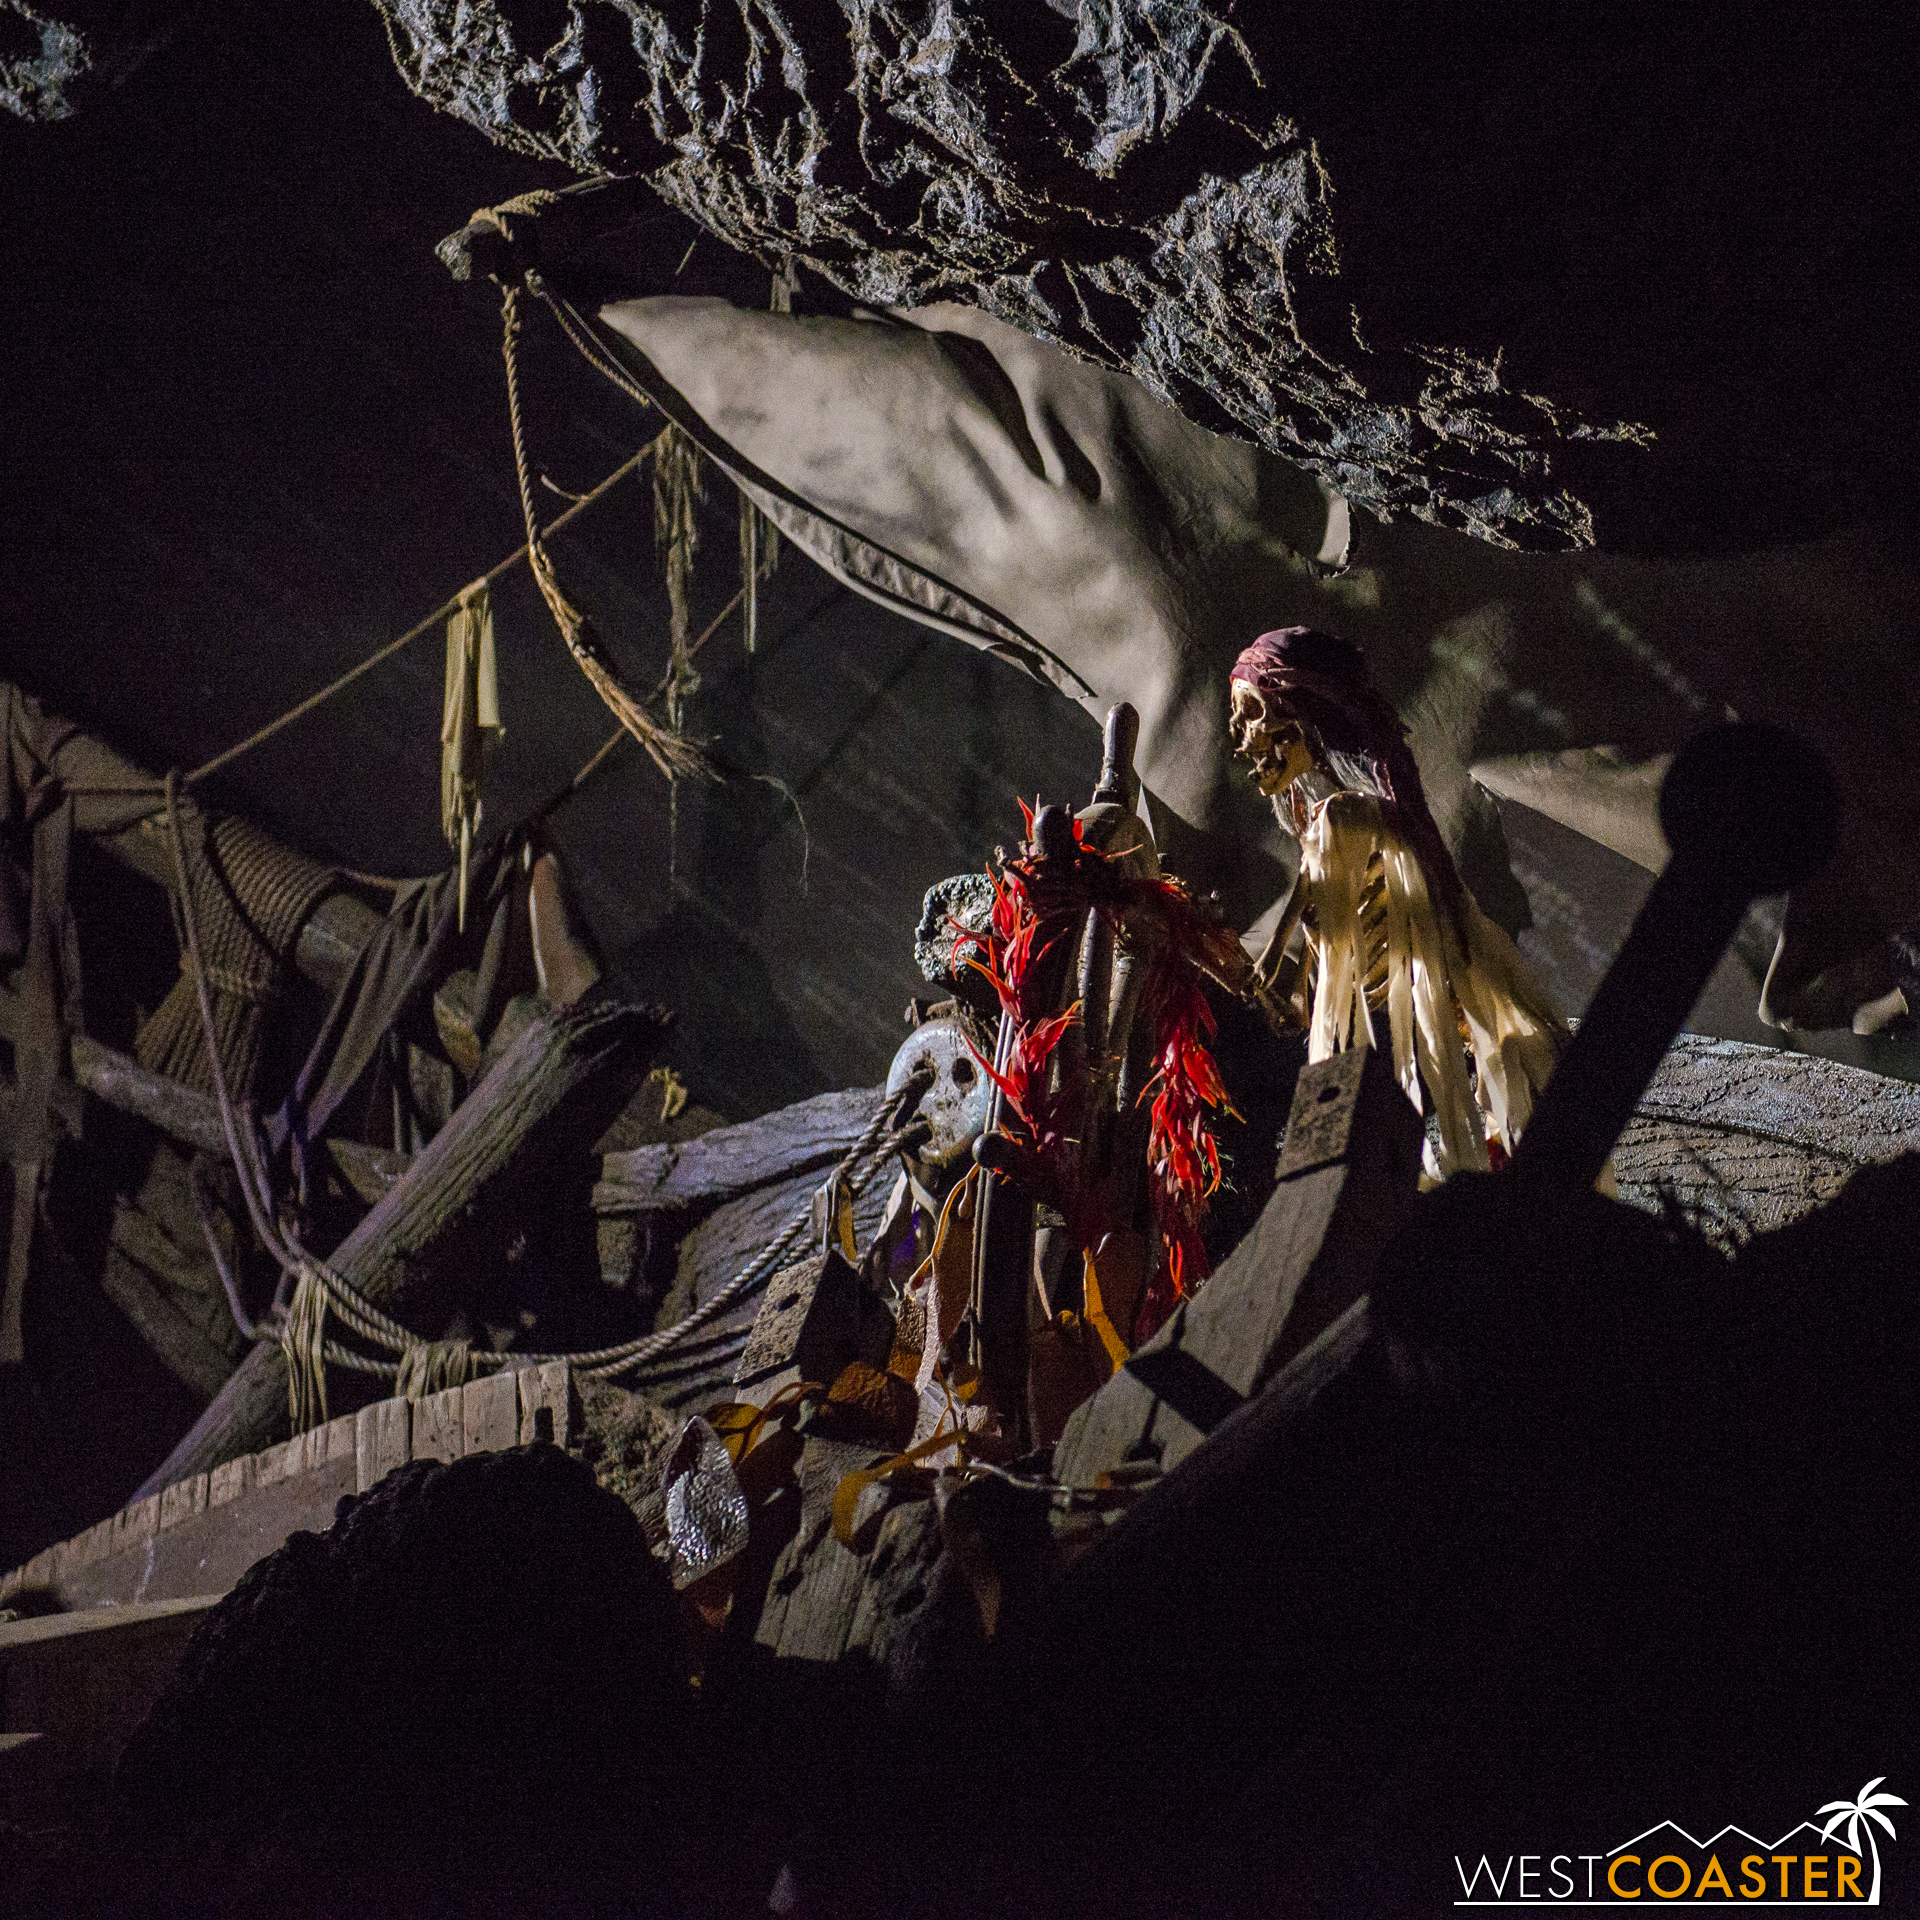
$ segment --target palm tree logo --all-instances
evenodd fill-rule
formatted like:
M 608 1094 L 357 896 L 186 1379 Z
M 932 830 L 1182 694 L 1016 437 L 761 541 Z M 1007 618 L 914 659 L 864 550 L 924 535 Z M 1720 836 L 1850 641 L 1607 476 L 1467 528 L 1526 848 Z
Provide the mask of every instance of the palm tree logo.
M 1844 1820 L 1847 1824 L 1845 1845 L 1857 1855 L 1861 1852 L 1860 1839 L 1864 1828 L 1873 1863 L 1873 1874 L 1868 1904 L 1879 1904 L 1881 1870 L 1874 1825 L 1882 1826 L 1890 1837 L 1897 1837 L 1892 1822 L 1881 1809 L 1891 1806 L 1907 1806 L 1907 1802 L 1895 1795 L 1875 1792 L 1885 1778 L 1881 1776 L 1867 1782 L 1853 1801 L 1838 1800 L 1819 1807 L 1818 1814 L 1832 1815 L 1820 1834 L 1823 1841 L 1831 1838 Z

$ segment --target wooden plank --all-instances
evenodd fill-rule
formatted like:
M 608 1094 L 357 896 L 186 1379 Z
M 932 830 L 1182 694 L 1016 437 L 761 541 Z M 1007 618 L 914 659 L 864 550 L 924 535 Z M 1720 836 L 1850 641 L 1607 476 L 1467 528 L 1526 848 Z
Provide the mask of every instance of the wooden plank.
M 1055 1477 L 1068 1486 L 1093 1486 L 1101 1474 L 1139 1465 L 1169 1473 L 1229 1416 L 1263 1391 L 1292 1358 L 1364 1293 L 1379 1257 L 1418 1191 L 1421 1121 L 1394 1081 L 1389 1060 L 1375 1049 L 1361 1049 L 1309 1066 L 1301 1075 L 1279 1168 L 1282 1175 L 1253 1229 L 1222 1265 L 1068 1422 L 1054 1458 Z
M 621 1213 L 721 1204 L 770 1184 L 831 1167 L 847 1153 L 870 1121 L 884 1089 L 869 1088 L 829 1092 L 749 1122 L 714 1129 L 682 1144 L 652 1146 L 604 1156 L 602 1178 L 593 1191 L 596 1212 Z
M 577 1437 L 578 1428 L 573 1409 L 572 1367 L 566 1360 L 559 1360 L 520 1370 L 515 1376 L 519 1397 L 519 1444 L 526 1445 L 540 1439 L 565 1448 Z
M 130 1551 L 143 1550 L 145 1545 L 158 1531 L 159 1495 L 155 1494 L 135 1500 L 113 1517 L 113 1554 L 117 1556 Z
M 938 1514 L 931 1498 L 908 1500 L 892 1507 L 880 1522 L 871 1553 L 867 1555 L 859 1595 L 852 1609 L 844 1656 L 866 1658 L 877 1668 L 891 1672 L 915 1634 L 919 1622 L 933 1598 L 935 1569 L 945 1549 Z
M 863 1447 L 808 1438 L 797 1467 L 802 1506 L 800 1525 L 777 1556 L 755 1635 L 756 1643 L 771 1648 L 778 1657 L 825 1662 L 838 1660 L 846 1649 L 867 1569 L 865 1559 L 841 1546 L 830 1525 L 833 1496 L 845 1475 L 875 1464 L 887 1456 Z
M 780 1269 L 769 1280 L 746 1345 L 733 1376 L 740 1399 L 764 1405 L 790 1384 L 803 1380 L 830 1383 L 848 1362 L 860 1357 L 860 1276 L 835 1247 Z
M 187 1147 L 224 1154 L 227 1149 L 217 1101 L 143 1067 L 128 1056 L 89 1038 L 75 1037 L 70 1053 L 75 1082 L 105 1103 L 141 1119 Z
M 318 1465 L 322 1457 L 329 1462 L 347 1461 L 357 1466 L 357 1414 L 351 1413 L 333 1418 L 324 1429 L 316 1430 L 313 1464 Z M 319 1449 L 324 1438 L 324 1457 Z
M 328 1428 L 274 1451 L 295 1467 L 217 1503 L 212 1499 L 214 1474 L 207 1475 L 207 1503 L 142 1537 L 116 1540 L 115 1551 L 83 1565 L 70 1554 L 60 1565 L 56 1591 L 62 1606 L 72 1608 L 167 1599 L 228 1591 L 252 1564 L 277 1548 L 296 1530 L 322 1531 L 331 1525 L 339 1499 L 358 1490 L 355 1451 L 327 1457 Z M 228 1475 L 227 1487 L 245 1476 Z
M 519 1393 L 513 1370 L 501 1369 L 466 1383 L 462 1391 L 463 1455 L 510 1450 L 519 1444 Z
M 356 1417 L 356 1490 L 366 1492 L 411 1457 L 411 1403 L 401 1398 L 388 1398 L 361 1409 Z
M 589 1000 L 536 1019 L 329 1260 L 330 1264 L 366 1296 L 389 1311 L 402 1312 L 409 1299 L 496 1255 L 523 1213 L 543 1203 L 560 1167 L 599 1137 L 649 1067 L 662 1025 L 657 1010 L 604 999 Z M 203 1415 L 141 1489 L 148 1493 L 258 1447 L 284 1429 L 287 1416 L 286 1364 L 277 1343 L 256 1345 Z
M 99 1279 L 102 1290 L 132 1324 L 170 1373 L 203 1401 L 212 1401 L 231 1376 L 235 1367 L 226 1353 L 209 1341 L 204 1332 L 176 1308 L 142 1268 L 117 1245 L 107 1245 Z
M 78 1133 L 79 1111 L 67 1105 L 74 1085 L 115 1108 L 140 1118 L 186 1146 L 224 1153 L 226 1146 L 217 1100 L 140 1066 L 129 1056 L 82 1034 L 70 1039 L 69 1058 L 72 1082 L 56 1092 L 57 1109 L 71 1132 Z M 14 1041 L 19 1013 L 18 996 L 0 987 L 0 1039 Z
M 464 1388 L 454 1388 L 423 1396 L 414 1404 L 412 1418 L 412 1458 L 450 1462 L 461 1457 L 464 1449 Z
M 383 1198 L 406 1167 L 409 1156 L 391 1150 L 372 1147 L 356 1141 L 329 1139 L 324 1144 L 326 1152 L 346 1185 L 367 1205 L 375 1205 Z
M 682 1239 L 676 1280 L 661 1309 L 658 1325 L 669 1326 L 725 1286 L 778 1236 L 797 1215 L 804 1214 L 820 1181 L 817 1169 L 759 1189 L 719 1206 Z M 760 1294 L 756 1289 L 695 1336 L 682 1355 L 648 1371 L 647 1392 L 671 1408 L 697 1408 L 717 1397 L 731 1397 L 733 1372 L 739 1358 L 739 1341 L 729 1344 L 726 1336 L 750 1329 L 758 1313 Z M 855 1195 L 855 1240 L 865 1246 L 879 1226 L 894 1172 L 887 1166 Z M 805 1239 L 795 1244 L 795 1252 L 810 1244 Z
M 256 1487 L 264 1488 L 295 1475 L 302 1469 L 303 1444 L 301 1435 L 264 1449 L 256 1455 Z
M 80 1570 L 97 1563 L 111 1553 L 113 1541 L 113 1521 L 110 1515 L 106 1520 L 97 1523 L 69 1542 L 61 1563 L 62 1579 L 69 1579 Z
M 205 1511 L 208 1505 L 208 1475 L 201 1474 L 165 1489 L 161 1497 L 159 1524 L 161 1531 L 173 1527 L 197 1514 Z
M 197 1596 L 156 1604 L 111 1607 L 0 1624 L 0 1728 L 8 1734 L 36 1732 L 46 1736 L 59 1769 L 102 1774 L 110 1769 L 131 1734 L 145 1717 L 175 1669 L 187 1643 L 216 1596 Z
M 254 1491 L 256 1483 L 257 1461 L 255 1456 L 245 1455 L 212 1469 L 209 1475 L 208 1507 L 217 1507 L 244 1497 Z

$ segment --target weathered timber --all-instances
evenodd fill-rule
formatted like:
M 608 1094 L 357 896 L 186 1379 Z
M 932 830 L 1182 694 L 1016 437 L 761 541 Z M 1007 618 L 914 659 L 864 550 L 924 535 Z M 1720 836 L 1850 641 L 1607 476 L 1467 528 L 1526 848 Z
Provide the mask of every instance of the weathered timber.
M 215 1603 L 215 1596 L 206 1595 L 131 1606 L 117 1606 L 0 1624 L 0 1726 L 7 1734 L 40 1733 L 54 1746 L 57 1765 L 67 1774 L 108 1772 L 129 1736 L 164 1688 L 201 1618 Z
M 820 1167 L 758 1187 L 718 1206 L 680 1241 L 677 1277 L 656 1318 L 660 1328 L 670 1326 L 715 1294 L 765 1249 L 808 1206 L 820 1180 Z M 647 1392 L 671 1408 L 698 1408 L 717 1398 L 734 1398 L 732 1380 L 742 1341 L 757 1318 L 762 1294 L 751 1289 L 745 1298 L 648 1369 Z M 854 1195 L 855 1243 L 866 1246 L 878 1228 L 893 1177 L 885 1167 Z
M 542 1441 L 578 1448 L 583 1435 L 575 1413 L 570 1366 L 562 1360 L 487 1377 L 413 1403 L 399 1397 L 377 1402 L 292 1439 L 178 1483 L 41 1552 L 26 1566 L 0 1576 L 0 1606 L 22 1593 L 65 1614 L 99 1606 L 129 1606 L 227 1592 L 250 1567 L 298 1530 L 325 1531 L 342 1495 L 365 1493 L 410 1459 L 450 1459 Z
M 871 1119 L 883 1090 L 872 1088 L 829 1092 L 749 1122 L 713 1129 L 691 1141 L 607 1154 L 592 1200 L 597 1213 L 613 1214 L 721 1204 L 773 1183 L 832 1166 L 847 1153 Z
M 890 1692 L 912 1693 L 928 1665 L 928 1644 L 938 1630 L 941 1605 L 958 1614 L 963 1630 L 972 1625 L 971 1604 L 955 1569 L 942 1567 L 944 1544 L 935 1503 L 930 1499 L 912 1499 L 891 1506 L 880 1521 L 871 1549 L 864 1557 L 863 1581 L 851 1615 L 843 1656 L 867 1661 L 886 1675 Z
M 408 1164 L 409 1156 L 392 1150 L 372 1147 L 361 1142 L 329 1138 L 324 1144 L 327 1154 L 347 1186 L 368 1205 L 377 1204 L 391 1189 Z
M 1168 1473 L 1231 1415 L 1262 1392 L 1292 1357 L 1364 1295 L 1377 1261 L 1415 1197 L 1420 1163 L 1421 1121 L 1397 1086 L 1387 1057 L 1371 1047 L 1340 1054 L 1304 1069 L 1295 1096 L 1275 1189 L 1253 1229 L 1220 1268 L 1071 1418 L 1055 1454 L 1055 1476 L 1066 1485 L 1092 1486 L 1099 1475 L 1135 1465 Z
M 654 1008 L 592 999 L 537 1019 L 329 1260 L 331 1265 L 366 1296 L 393 1313 L 403 1314 L 409 1292 L 500 1245 L 520 1212 L 552 1188 L 564 1163 L 595 1141 L 650 1066 L 664 1017 Z M 261 1446 L 286 1427 L 287 1371 L 278 1346 L 264 1343 L 251 1353 L 198 1422 L 142 1489 L 151 1492 Z
M 75 1083 L 107 1104 L 145 1121 L 185 1146 L 223 1154 L 228 1151 L 216 1100 L 142 1067 L 128 1055 L 84 1036 L 74 1036 L 70 1050 Z
M 163 1364 L 204 1403 L 217 1393 L 245 1351 L 194 1196 L 188 1158 L 170 1142 L 155 1141 L 138 1187 L 113 1196 L 108 1240 L 99 1270 L 100 1287 L 135 1327 Z
M 205 1402 L 217 1395 L 233 1371 L 231 1359 L 148 1277 L 139 1264 L 117 1245 L 108 1245 L 100 1275 L 101 1290 L 127 1318 L 172 1375 Z
M 47 771 L 56 779 L 70 784 L 77 801 L 76 830 L 105 849 L 114 858 L 156 884 L 171 889 L 175 881 L 158 780 L 84 729 L 72 727 L 29 702 L 42 737 Z M 358 954 L 381 923 L 381 915 L 347 892 L 334 892 L 321 899 L 303 922 L 293 953 L 294 963 L 305 976 L 330 993 L 338 988 Z M 183 810 L 196 810 L 197 803 L 183 799 Z
M 69 1044 L 72 1086 L 56 1085 L 55 1112 L 70 1133 L 78 1136 L 81 1113 L 71 1087 L 85 1090 L 109 1105 L 138 1117 L 187 1146 L 224 1153 L 225 1141 L 217 1104 L 212 1098 L 140 1066 L 134 1059 L 85 1035 L 73 1035 Z M 0 988 L 0 1040 L 15 1041 L 20 1008 L 17 995 Z
M 756 1642 L 781 1657 L 823 1662 L 838 1660 L 846 1649 L 867 1574 L 867 1562 L 841 1545 L 832 1528 L 832 1506 L 842 1478 L 884 1460 L 885 1455 L 859 1446 L 808 1437 L 796 1469 L 801 1499 L 800 1524 L 776 1559 L 755 1633 Z
M 835 1247 L 778 1270 L 768 1282 L 750 1337 L 733 1376 L 741 1399 L 764 1405 L 791 1385 L 804 1381 L 831 1382 L 848 1362 L 860 1357 L 861 1307 L 859 1275 Z

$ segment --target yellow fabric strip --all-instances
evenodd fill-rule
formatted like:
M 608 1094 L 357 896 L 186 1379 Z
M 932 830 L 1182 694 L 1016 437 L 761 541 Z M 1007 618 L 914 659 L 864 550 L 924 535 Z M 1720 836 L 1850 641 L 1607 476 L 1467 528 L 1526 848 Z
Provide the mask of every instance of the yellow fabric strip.
M 1100 1292 L 1094 1255 L 1089 1251 L 1085 1256 L 1084 1275 L 1084 1318 L 1094 1329 L 1107 1353 L 1114 1370 L 1118 1371 L 1128 1359 L 1130 1350 L 1116 1329 L 1104 1305 Z

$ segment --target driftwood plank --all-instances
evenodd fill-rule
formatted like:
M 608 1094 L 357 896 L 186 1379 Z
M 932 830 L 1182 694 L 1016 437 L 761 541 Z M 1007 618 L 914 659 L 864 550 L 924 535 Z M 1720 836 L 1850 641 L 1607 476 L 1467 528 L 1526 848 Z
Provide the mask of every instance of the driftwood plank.
M 932 1498 L 909 1499 L 890 1508 L 879 1524 L 871 1551 L 866 1557 L 861 1590 L 852 1610 L 843 1656 L 861 1657 L 888 1675 L 890 1684 L 904 1691 L 913 1681 L 914 1656 L 926 1635 L 929 1614 L 936 1601 L 936 1577 L 944 1546 L 936 1505 Z
M 564 1166 L 597 1139 L 650 1067 L 664 1019 L 654 1008 L 594 998 L 537 1019 L 330 1258 L 331 1265 L 376 1304 L 403 1317 L 409 1293 L 490 1256 L 528 1206 L 537 1206 L 564 1177 Z M 256 1346 L 203 1415 L 142 1489 L 150 1492 L 267 1444 L 288 1423 L 285 1361 L 276 1343 Z
M 223 1151 L 226 1144 L 216 1101 L 144 1068 L 128 1056 L 84 1035 L 75 1035 L 69 1044 L 73 1084 L 112 1106 L 144 1120 L 180 1142 L 198 1148 Z M 0 1038 L 12 1043 L 16 1038 L 19 1004 L 17 996 L 0 988 Z M 78 1133 L 79 1112 L 60 1103 L 74 1098 L 70 1087 L 56 1086 L 56 1111 L 70 1132 Z
M 837 1660 L 846 1649 L 868 1569 L 865 1559 L 841 1546 L 832 1529 L 832 1502 L 843 1477 L 884 1460 L 885 1454 L 857 1446 L 808 1438 L 797 1467 L 802 1506 L 800 1525 L 776 1560 L 754 1638 L 780 1657 L 825 1662 Z
M 804 1173 L 826 1170 L 846 1154 L 870 1121 L 883 1092 L 882 1088 L 832 1091 L 749 1122 L 714 1129 L 684 1143 L 652 1146 L 604 1156 L 602 1178 L 594 1191 L 594 1210 L 603 1214 L 661 1210 L 719 1204 Z
M 223 1153 L 227 1149 L 217 1101 L 144 1068 L 128 1056 L 86 1037 L 75 1037 L 70 1050 L 75 1082 L 105 1103 L 142 1119 L 186 1146 Z

